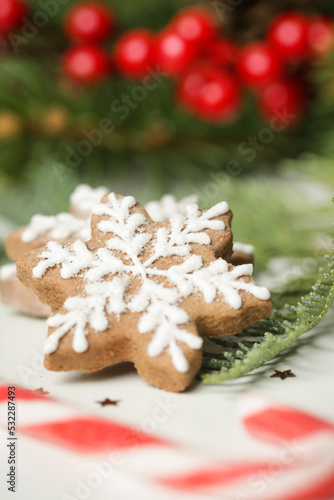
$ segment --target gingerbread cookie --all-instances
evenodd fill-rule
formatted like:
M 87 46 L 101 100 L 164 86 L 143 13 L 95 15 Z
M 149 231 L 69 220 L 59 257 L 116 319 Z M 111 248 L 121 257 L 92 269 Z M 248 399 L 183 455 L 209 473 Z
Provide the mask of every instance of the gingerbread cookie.
M 78 239 L 85 241 L 89 239 L 91 235 L 91 217 L 93 208 L 109 190 L 105 187 L 92 188 L 84 184 L 78 186 L 74 191 L 70 197 L 70 213 L 63 213 L 53 216 L 47 216 L 39 214 L 33 216 L 29 224 L 10 233 L 5 240 L 5 248 L 7 256 L 15 261 L 19 255 L 28 251 L 42 247 L 50 241 L 71 242 Z M 172 195 L 165 195 L 161 200 L 148 203 L 145 207 L 147 211 L 153 220 L 162 221 L 167 219 L 178 212 L 183 211 L 188 203 L 193 201 L 197 197 L 191 196 L 178 200 Z
M 65 235 L 70 235 L 69 242 L 75 235 L 77 237 L 82 236 L 86 239 L 90 237 L 90 229 L 87 230 L 87 224 L 76 224 L 72 215 L 64 213 L 57 216 L 46 216 L 38 215 L 34 216 L 28 226 L 13 231 L 5 240 L 5 249 L 8 256 L 14 260 L 20 255 L 25 252 L 32 249 L 38 248 L 44 245 L 54 237 L 60 237 L 61 241 L 66 241 Z M 39 301 L 35 295 L 20 282 L 16 276 L 16 265 L 14 263 L 3 266 L 0 270 L 1 300 L 4 304 L 8 305 L 25 314 L 38 317 L 45 317 L 51 315 L 51 309 Z
M 51 315 L 51 308 L 39 301 L 30 289 L 25 287 L 17 277 L 16 268 L 16 264 L 9 264 L 1 267 L 0 272 L 1 294 L 1 299 L 4 304 L 14 308 L 22 313 L 38 317 L 46 317 Z
M 198 203 L 198 197 L 196 194 L 177 200 L 175 196 L 170 194 L 168 194 L 163 196 L 160 200 L 147 203 L 144 207 L 149 215 L 153 220 L 158 222 L 165 221 L 169 219 L 176 214 L 180 212 L 184 212 L 187 205 L 191 203 Z M 255 248 L 251 245 L 237 242 L 233 242 L 233 251 L 231 256 L 227 259 L 230 264 L 237 265 L 245 264 L 254 262 L 254 254 Z
M 99 202 L 108 189 L 104 187 L 92 188 L 86 185 L 79 185 L 71 195 L 71 209 L 76 215 L 68 213 L 62 213 L 55 216 L 35 215 L 27 226 L 17 229 L 10 233 L 5 240 L 5 247 L 8 257 L 15 260 L 24 252 L 44 246 L 49 240 L 68 241 L 74 241 L 79 238 L 84 241 L 90 238 L 90 220 L 92 207 Z M 51 312 L 50 308 L 41 303 L 29 289 L 25 288 L 16 276 L 16 264 L 11 264 L 0 269 L 1 297 L 2 302 L 13 307 L 23 313 L 34 316 L 42 317 L 49 316 Z
M 232 253 L 231 213 L 225 201 L 207 210 L 199 210 L 196 204 L 187 205 L 185 214 L 177 214 L 167 222 L 154 222 L 132 196 L 122 197 L 111 192 L 93 209 L 92 238 L 86 243 L 79 240 L 73 243 L 49 242 L 47 246 L 20 256 L 17 262 L 19 277 L 25 285 L 31 288 L 41 301 L 52 307 L 56 314 L 48 320 L 49 333 L 45 346 L 45 366 L 52 370 L 74 370 L 93 371 L 121 361 L 132 361 L 144 379 L 156 386 L 171 391 L 182 391 L 191 383 L 201 364 L 202 336 L 234 335 L 247 326 L 271 314 L 271 304 L 269 290 L 255 285 L 251 279 L 252 265 L 232 266 L 225 261 Z
M 5 250 L 8 257 L 15 261 L 21 254 L 33 249 L 37 249 L 44 245 L 49 241 L 53 240 L 62 241 L 74 241 L 79 238 L 84 241 L 90 238 L 90 228 L 85 219 L 78 218 L 68 213 L 61 213 L 55 216 L 46 216 L 38 214 L 33 216 L 29 224 L 12 232 L 5 240 Z
M 239 242 L 234 242 L 233 245 L 233 251 L 232 255 L 229 260 L 230 263 L 236 266 L 244 264 L 249 264 L 247 263 L 253 264 L 254 260 L 254 252 L 255 250 L 253 245 L 241 243 Z
M 55 240 L 62 242 L 73 241 L 80 239 L 84 241 L 90 238 L 90 225 L 92 209 L 109 190 L 103 186 L 93 188 L 85 183 L 77 186 L 70 197 L 70 213 L 62 213 L 55 216 L 35 215 L 27 226 L 13 231 L 6 239 L 5 244 L 8 256 L 15 260 L 24 252 L 44 246 L 48 241 Z M 16 268 L 12 267 L 12 274 L 10 279 L 2 280 L 0 276 L 3 303 L 13 306 L 21 312 L 30 315 L 44 317 L 50 314 L 50 310 L 36 298 L 32 292 L 24 288 L 21 283 L 16 277 Z M 157 201 L 146 203 L 145 208 L 153 221 L 165 221 L 177 213 L 184 211 L 187 204 L 197 202 L 197 195 L 192 195 L 179 200 L 173 195 L 167 194 Z M 244 249 L 236 251 L 236 247 L 240 243 L 233 243 L 233 255 L 227 260 L 236 265 L 252 262 L 253 258 L 247 254 L 249 245 L 243 245 Z
M 74 215 L 79 218 L 86 219 L 90 220 L 92 212 L 93 207 L 101 200 L 103 196 L 109 192 L 109 189 L 103 186 L 97 188 L 93 188 L 86 184 L 79 184 L 70 196 L 70 212 Z
M 90 223 L 93 206 L 99 202 L 108 191 L 106 187 L 93 188 L 86 184 L 78 185 L 70 197 L 70 213 L 62 213 L 55 216 L 47 216 L 38 214 L 33 216 L 29 224 L 10 233 L 5 242 L 6 250 L 9 257 L 15 260 L 24 252 L 44 246 L 48 241 L 55 240 L 62 242 L 80 240 L 87 241 L 90 237 Z M 15 308 L 21 312 L 30 315 L 44 317 L 52 312 L 37 299 L 29 289 L 25 289 L 22 284 L 16 277 L 16 269 L 14 265 L 10 279 L 2 280 L 0 276 L 2 302 Z M 165 220 L 179 211 L 183 211 L 187 203 L 195 200 L 197 196 L 190 196 L 179 201 L 172 195 L 165 195 L 161 200 L 147 204 L 147 210 L 154 220 Z
M 49 241 L 53 239 L 57 239 L 61 241 L 74 241 L 78 238 L 85 240 L 90 238 L 90 231 L 89 222 L 75 217 L 71 214 L 66 213 L 62 213 L 55 216 L 51 216 L 37 215 L 33 216 L 28 226 L 14 230 L 5 240 L 5 249 L 8 257 L 15 261 L 22 253 L 45 245 Z M 16 276 L 16 268 L 15 264 L 11 264 L 12 274 L 9 280 L 0 276 L 1 286 L 1 298 L 2 302 L 13 307 L 23 313 L 34 316 L 41 317 L 49 316 L 52 313 L 50 309 L 39 301 L 30 290 L 25 288 Z M 1 276 L 6 272 L 6 268 Z
M 193 203 L 198 203 L 198 195 L 191 195 L 178 200 L 175 196 L 170 194 L 165 194 L 160 200 L 148 202 L 144 207 L 151 219 L 157 222 L 161 222 L 165 221 L 169 219 L 176 214 L 185 211 L 187 205 Z

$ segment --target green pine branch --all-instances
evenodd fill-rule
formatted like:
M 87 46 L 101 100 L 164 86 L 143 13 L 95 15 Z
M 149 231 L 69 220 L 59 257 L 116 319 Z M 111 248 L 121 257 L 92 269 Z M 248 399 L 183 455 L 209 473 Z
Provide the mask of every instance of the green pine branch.
M 295 306 L 290 305 L 286 306 L 284 312 L 275 311 L 271 317 L 250 326 L 231 340 L 217 339 L 210 339 L 216 344 L 220 345 L 224 350 L 219 353 L 204 352 L 202 371 L 202 379 L 205 384 L 215 384 L 240 377 L 261 366 L 292 346 L 301 336 L 319 324 L 329 310 L 334 300 L 334 248 L 332 254 L 326 257 L 328 261 L 327 269 L 319 270 L 320 277 L 312 288 L 311 292 L 301 298 Z

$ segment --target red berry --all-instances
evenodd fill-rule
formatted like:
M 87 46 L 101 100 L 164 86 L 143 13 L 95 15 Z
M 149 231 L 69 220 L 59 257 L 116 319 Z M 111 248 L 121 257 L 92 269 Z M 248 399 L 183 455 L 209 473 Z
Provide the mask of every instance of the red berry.
M 171 27 L 179 36 L 185 40 L 194 44 L 198 47 L 212 39 L 217 31 L 216 20 L 212 13 L 208 10 L 203 8 L 187 8 L 180 11 L 172 20 Z
M 0 33 L 4 34 L 8 34 L 12 30 L 14 30 L 22 24 L 22 18 L 27 14 L 28 10 L 26 4 L 20 0 L 0 0 Z
M 200 118 L 213 123 L 225 123 L 230 121 L 235 118 L 238 112 L 240 104 L 240 95 L 238 85 L 234 77 L 224 70 L 208 66 L 202 63 L 195 66 L 189 70 L 183 75 L 179 82 L 177 90 L 177 98 L 180 104 L 189 111 L 195 114 Z
M 307 35 L 309 23 L 308 19 L 303 14 L 291 12 L 289 13 L 284 13 L 276 18 L 269 27 L 268 33 L 268 37 L 278 55 L 284 60 L 291 61 L 298 61 L 303 60 L 308 56 L 309 50 L 308 51 Z
M 181 73 L 190 66 L 191 63 L 195 60 L 197 53 L 192 44 L 182 38 L 175 32 L 169 29 L 157 35 L 154 42 L 154 60 L 159 65 L 162 70 L 167 72 L 171 75 L 177 75 Z
M 128 32 L 121 36 L 116 43 L 113 56 L 115 64 L 120 73 L 128 77 L 136 78 L 140 78 L 147 74 L 147 70 L 152 62 L 152 53 L 153 35 L 151 31 L 144 29 L 135 29 Z
M 308 44 L 311 52 L 315 57 L 322 56 L 326 54 L 330 51 L 333 46 L 333 37 L 334 39 L 333 25 L 331 20 L 327 18 L 323 17 L 317 17 L 319 18 L 312 19 L 309 24 L 307 36 Z
M 240 76 L 244 84 L 254 88 L 260 87 L 281 76 L 283 72 L 282 65 L 279 58 L 275 54 L 275 53 L 266 43 L 260 42 L 256 42 L 248 45 L 241 50 L 238 57 L 237 65 Z
M 114 15 L 109 6 L 98 2 L 80 2 L 71 8 L 66 15 L 64 28 L 67 35 L 70 39 L 74 39 L 86 42 L 98 42 L 105 39 L 110 36 L 115 26 L 115 20 Z
M 265 120 L 269 121 L 275 118 L 278 126 L 281 125 L 287 128 L 294 125 L 299 122 L 304 111 L 306 99 L 305 89 L 301 83 L 293 80 L 279 80 L 268 85 L 259 95 L 259 108 L 261 113 Z
M 63 57 L 63 68 L 65 73 L 74 81 L 87 84 L 95 83 L 104 79 L 108 74 L 110 69 L 108 57 L 104 50 L 98 46 L 90 45 L 84 45 L 80 46 L 76 46 L 68 50 Z
M 180 104 L 184 107 L 191 111 L 196 111 L 198 99 L 201 87 L 205 83 L 207 76 L 207 67 L 200 64 L 197 64 L 182 75 L 178 83 L 177 90 L 177 99 Z
M 203 57 L 205 61 L 209 63 L 213 66 L 221 67 L 225 67 L 229 68 L 234 66 L 236 60 L 238 49 L 237 44 L 229 40 L 221 38 L 217 38 L 210 41 L 204 45 L 202 52 Z
M 240 105 L 240 94 L 238 85 L 236 79 L 226 71 L 217 69 L 211 71 L 211 74 L 208 74 L 204 82 L 200 87 L 198 95 L 197 108 L 197 113 L 199 117 L 213 123 L 226 123 L 235 119 L 238 113 Z

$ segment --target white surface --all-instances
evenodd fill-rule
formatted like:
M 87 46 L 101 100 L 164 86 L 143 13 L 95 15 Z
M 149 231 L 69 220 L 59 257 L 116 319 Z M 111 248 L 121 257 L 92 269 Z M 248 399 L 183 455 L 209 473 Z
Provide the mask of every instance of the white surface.
M 71 402 L 86 411 L 168 438 L 219 457 L 238 460 L 250 458 L 260 459 L 272 453 L 272 447 L 247 435 L 240 422 L 237 407 L 242 393 L 251 390 L 276 401 L 300 408 L 329 420 L 334 421 L 333 381 L 334 377 L 334 310 L 317 329 L 301 339 L 298 352 L 276 360 L 268 370 L 260 370 L 254 375 L 222 385 L 206 386 L 196 381 L 187 392 L 180 394 L 167 393 L 150 386 L 140 379 L 131 365 L 125 364 L 108 368 L 94 374 L 48 372 L 43 368 L 42 347 L 46 332 L 45 321 L 26 317 L 18 314 L 6 307 L 0 305 L 0 378 L 11 383 L 34 389 L 42 387 L 55 397 Z M 6 498 L 44 500 L 69 499 L 65 493 L 75 498 L 74 491 L 77 479 L 84 478 L 92 467 L 92 458 L 73 459 L 70 452 L 65 459 L 60 449 L 20 436 L 18 444 L 18 492 L 14 495 L 6 491 L 4 473 L 7 468 L 5 438 L 3 431 L 0 435 L 0 498 Z M 87 498 L 102 500 L 106 499 L 121 500 L 140 499 L 135 494 L 137 480 L 125 481 L 120 470 L 113 475 L 112 486 L 108 481 L 95 491 L 91 491 Z M 297 376 L 283 381 L 278 378 L 269 378 L 274 369 L 292 369 Z M 118 405 L 102 407 L 96 403 L 107 398 L 120 401 Z M 144 499 L 157 498 L 150 487 Z M 50 473 L 50 463 L 57 467 L 57 473 Z M 20 421 L 20 407 L 16 418 Z M 2 422 L 6 416 L 0 415 Z

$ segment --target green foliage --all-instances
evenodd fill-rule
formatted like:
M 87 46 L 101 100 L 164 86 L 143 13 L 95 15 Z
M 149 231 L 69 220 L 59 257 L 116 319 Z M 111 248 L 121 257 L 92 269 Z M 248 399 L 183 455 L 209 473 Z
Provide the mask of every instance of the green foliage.
M 333 154 L 332 141 L 334 92 L 327 92 L 333 80 L 333 62 L 330 58 L 321 62 L 309 78 L 314 84 L 314 97 L 305 118 L 296 129 L 275 133 L 269 142 L 261 143 L 261 132 L 269 127 L 259 118 L 255 97 L 245 93 L 241 116 L 235 123 L 224 126 L 213 126 L 189 116 L 175 105 L 174 82 L 164 78 L 154 90 L 149 91 L 143 101 L 134 103 L 126 115 L 112 107 L 124 95 L 130 95 L 137 84 L 114 76 L 105 85 L 89 88 L 79 88 L 65 78 L 60 69 L 60 58 L 68 43 L 63 35 L 62 24 L 64 14 L 74 0 L 60 7 L 56 16 L 50 16 L 47 26 L 38 30 L 37 35 L 19 45 L 17 54 L 10 53 L 0 59 L 0 113 L 11 111 L 19 122 L 20 132 L 0 138 L 0 182 L 26 182 L 33 170 L 47 158 L 72 168 L 68 154 L 68 150 L 77 150 L 87 131 L 98 129 L 101 119 L 109 118 L 115 126 L 115 131 L 103 135 L 101 142 L 87 155 L 82 156 L 76 168 L 82 177 L 92 170 L 97 178 L 107 175 L 125 176 L 140 172 L 145 178 L 147 171 L 154 172 L 155 182 L 163 186 L 177 173 L 178 178 L 186 179 L 190 170 L 203 175 L 208 168 L 222 169 L 227 162 L 234 160 L 242 165 L 244 173 L 252 173 L 264 165 L 271 169 L 275 168 L 277 160 L 283 156 L 293 158 L 305 151 Z M 163 0 L 156 4 L 152 0 L 124 1 L 109 0 L 119 20 L 119 32 L 130 27 L 145 26 L 156 30 L 166 25 L 171 16 L 180 8 L 180 2 Z M 46 122 L 51 108 L 65 114 L 65 123 L 58 129 L 47 126 Z M 232 14 L 236 19 L 247 18 L 247 2 L 241 2 Z M 328 10 L 324 2 L 319 2 L 316 7 L 310 2 L 302 2 L 311 12 Z M 245 26 L 241 23 L 232 34 L 238 41 Z M 253 10 L 258 2 L 260 10 L 264 8 L 264 1 L 251 2 Z M 39 0 L 30 2 L 35 10 L 40 10 Z M 248 145 L 255 137 L 258 146 Z M 273 4 L 272 16 L 278 10 Z M 107 43 L 108 50 L 113 45 L 113 41 Z M 288 7 L 282 2 L 281 9 Z

